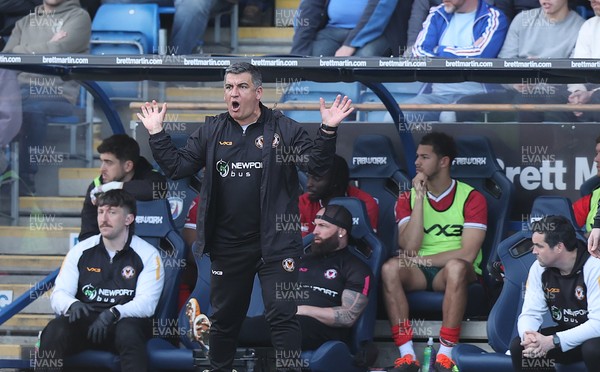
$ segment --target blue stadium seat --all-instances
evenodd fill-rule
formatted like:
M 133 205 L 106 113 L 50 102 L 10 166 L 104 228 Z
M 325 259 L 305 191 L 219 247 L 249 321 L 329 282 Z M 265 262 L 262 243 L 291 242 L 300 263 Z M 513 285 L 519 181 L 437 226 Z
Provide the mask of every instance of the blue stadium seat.
M 320 97 L 325 98 L 326 104 L 330 105 L 338 94 L 347 96 L 354 102 L 358 102 L 362 85 L 358 82 L 350 83 L 320 83 L 309 81 L 297 81 L 286 85 L 285 82 L 278 82 L 284 92 L 279 102 L 286 103 L 309 103 L 313 104 L 318 103 Z M 321 122 L 321 116 L 319 111 L 295 110 L 288 110 L 283 113 L 289 117 L 299 122 Z
M 377 231 L 380 238 L 383 242 L 386 249 L 386 258 L 396 254 L 398 249 L 397 238 L 397 230 L 395 220 L 395 205 L 400 190 L 410 190 L 412 182 L 398 162 L 395 150 L 390 139 L 382 135 L 370 134 L 357 136 L 353 146 L 352 160 L 349 165 L 350 179 L 356 181 L 360 189 L 368 193 L 378 201 L 379 213 Z
M 484 284 L 491 285 L 492 281 L 487 268 L 488 259 L 496 257 L 496 247 L 505 236 L 514 192 L 514 186 L 505 175 L 497 161 L 489 140 L 482 136 L 460 136 L 455 138 L 458 153 L 451 170 L 452 177 L 470 185 L 483 194 L 487 201 L 488 213 L 488 222 L 486 235 L 482 248 L 482 268 Z M 431 314 L 437 312 L 441 314 L 444 293 L 440 292 L 417 291 L 407 293 L 411 312 L 426 313 Z M 487 315 L 489 307 L 487 294 L 482 285 L 477 283 L 469 286 L 469 298 L 465 315 L 469 316 L 478 315 Z
M 502 372 L 512 370 L 511 359 L 505 353 L 508 349 L 513 338 L 517 336 L 517 320 L 522 308 L 523 299 L 522 292 L 526 282 L 529 269 L 535 258 L 531 251 L 531 223 L 528 223 L 519 231 L 502 241 L 497 248 L 497 252 L 504 267 L 505 278 L 501 294 L 490 312 L 487 323 L 488 343 L 495 352 L 491 354 L 476 346 L 468 344 L 459 344 L 453 350 L 453 358 L 461 372 L 479 372 L 484 365 L 487 372 Z M 577 228 L 570 200 L 564 197 L 552 196 L 540 196 L 534 201 L 529 221 L 531 222 L 548 215 L 563 215 L 571 220 L 573 226 Z M 568 371 L 580 371 L 583 363 L 566 366 Z M 543 328 L 553 324 L 551 318 L 546 313 Z M 583 243 L 587 240 L 580 234 L 579 238 Z M 557 365 L 557 370 L 562 367 Z
M 160 22 L 157 4 L 101 4 L 92 22 L 91 47 L 92 54 L 152 54 L 158 51 L 158 33 Z
M 401 103 L 416 96 L 424 88 L 424 83 L 420 82 L 409 82 L 405 83 L 385 83 L 383 84 L 392 95 L 397 103 Z M 359 111 L 358 116 L 358 121 L 377 122 L 383 122 L 388 111 Z M 370 88 L 360 94 L 359 103 L 382 103 L 379 98 Z
M 154 54 L 158 51 L 158 33 L 160 22 L 157 4 L 102 4 L 99 8 L 92 23 L 92 30 L 90 44 L 90 53 L 96 55 L 105 55 L 118 54 L 127 55 Z M 146 89 L 144 84 L 140 82 L 107 82 L 97 82 L 111 100 L 126 100 L 143 99 L 146 95 Z
M 136 217 L 135 234 L 139 236 L 154 246 L 159 249 L 165 273 L 164 287 L 154 315 L 153 334 L 164 334 L 169 332 L 168 327 L 172 324 L 171 320 L 176 318 L 178 292 L 181 270 L 183 269 L 186 255 L 184 241 L 176 230 L 171 216 L 169 203 L 164 199 L 149 201 L 137 201 L 138 213 Z M 65 359 L 65 366 L 71 368 L 85 368 L 96 367 L 105 368 L 115 371 L 120 371 L 120 356 L 107 351 L 87 350 Z
M 59 126 L 69 129 L 69 149 L 70 157 L 83 158 L 87 167 L 91 167 L 93 159 L 93 100 L 90 94 L 82 87 L 75 107 L 74 108 L 72 115 L 66 116 L 48 117 L 48 126 Z M 84 139 L 85 147 L 83 155 L 78 155 L 77 148 L 77 129 L 84 126 Z

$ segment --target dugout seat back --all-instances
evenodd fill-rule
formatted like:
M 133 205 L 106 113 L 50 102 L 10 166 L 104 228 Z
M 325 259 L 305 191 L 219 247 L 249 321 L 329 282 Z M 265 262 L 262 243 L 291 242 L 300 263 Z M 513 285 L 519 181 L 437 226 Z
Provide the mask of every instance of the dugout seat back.
M 377 233 L 384 245 L 387 258 L 397 253 L 397 229 L 395 221 L 395 206 L 400 191 L 406 191 L 410 190 L 412 182 L 399 163 L 391 140 L 383 135 L 369 134 L 358 136 L 354 142 L 351 163 L 349 165 L 350 179 L 357 182 L 358 188 L 368 193 L 378 202 L 379 210 Z

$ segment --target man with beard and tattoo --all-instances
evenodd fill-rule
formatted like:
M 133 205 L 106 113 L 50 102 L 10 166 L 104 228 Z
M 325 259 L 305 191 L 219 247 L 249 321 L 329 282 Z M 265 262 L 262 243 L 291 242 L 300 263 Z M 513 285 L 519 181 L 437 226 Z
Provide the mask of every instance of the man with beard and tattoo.
M 413 179 L 411 191 L 400 193 L 396 207 L 396 219 L 398 226 L 398 244 L 400 248 L 400 256 L 389 259 L 382 267 L 383 293 L 393 338 L 401 356 L 395 362 L 394 372 L 406 371 L 415 372 L 419 370 L 419 363 L 416 359 L 412 343 L 412 330 L 409 318 L 409 307 L 405 292 L 420 290 L 444 292 L 442 324 L 439 337 L 440 345 L 435 364 L 436 372 L 455 371 L 456 367 L 451 358 L 452 347 L 459 341 L 460 328 L 467 302 L 467 288 L 470 283 L 477 281 L 482 272 L 480 265 L 482 257 L 480 249 L 484 239 L 487 226 L 487 205 L 483 195 L 466 184 L 451 178 L 450 168 L 457 151 L 454 139 L 445 133 L 431 132 L 422 138 L 417 149 L 415 164 L 417 173 Z
M 349 169 L 346 160 L 339 155 L 335 155 L 332 168 L 322 176 L 310 174 L 308 176 L 306 187 L 307 191 L 299 197 L 300 220 L 302 233 L 303 237 L 313 232 L 315 226 L 313 222 L 318 211 L 329 203 L 332 198 L 339 197 L 352 197 L 357 198 L 365 203 L 371 226 L 376 232 L 377 228 L 379 209 L 377 202 L 372 196 L 349 183 Z
M 299 364 L 301 341 L 299 324 L 295 316 L 297 310 L 295 301 L 283 301 L 276 298 L 277 284 L 297 281 L 297 261 L 302 252 L 302 240 L 300 228 L 286 229 L 277 221 L 298 219 L 298 167 L 307 172 L 321 175 L 331 168 L 336 147 L 336 132 L 339 125 L 354 109 L 349 98 L 338 96 L 328 109 L 320 98 L 321 125 L 313 138 L 296 122 L 276 110 L 269 109 L 260 102 L 263 94 L 262 75 L 258 68 L 246 62 L 237 62 L 225 69 L 224 96 L 228 111 L 210 118 L 191 135 L 184 147 L 177 149 L 162 127 L 166 112 L 166 103 L 160 107 L 156 101 L 144 103 L 138 116 L 150 134 L 150 144 L 154 157 L 169 178 L 177 179 L 193 175 L 205 166 L 205 173 L 199 195 L 200 200 L 197 218 L 197 238 L 193 248 L 195 254 L 210 253 L 211 267 L 210 299 L 213 310 L 209 354 L 212 371 L 231 371 L 239 332 L 249 306 L 254 276 L 259 275 L 264 303 L 272 341 L 276 355 L 296 355 Z M 299 371 L 301 367 L 294 363 L 289 369 Z
M 314 350 L 328 340 L 338 340 L 348 343 L 350 339 L 351 329 L 366 307 L 372 280 L 372 274 L 368 266 L 347 249 L 352 227 L 352 215 L 345 207 L 338 205 L 329 205 L 319 210 L 314 221 L 314 238 L 309 251 L 303 255 L 299 263 L 298 283 L 285 283 L 277 295 L 282 299 L 293 297 L 298 304 L 297 316 L 302 332 L 302 350 Z M 240 340 L 244 342 L 253 342 L 264 343 L 268 340 L 267 325 L 264 316 L 245 319 Z M 259 330 L 264 330 L 261 335 Z

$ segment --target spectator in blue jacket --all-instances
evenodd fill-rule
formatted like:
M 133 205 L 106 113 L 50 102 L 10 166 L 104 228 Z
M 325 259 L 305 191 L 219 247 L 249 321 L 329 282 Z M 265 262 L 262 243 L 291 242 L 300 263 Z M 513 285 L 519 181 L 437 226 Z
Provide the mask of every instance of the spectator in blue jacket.
M 411 1 L 385 0 L 358 0 L 351 7 L 345 0 L 302 0 L 299 6 L 294 23 L 295 29 L 291 53 L 301 55 L 324 56 L 387 56 L 400 54 L 400 50 L 406 43 L 406 36 L 411 5 Z
M 482 0 L 447 0 L 438 6 L 431 8 L 427 17 L 412 49 L 412 56 L 416 57 L 467 58 L 496 58 L 502 46 L 507 33 L 509 23 L 502 12 Z M 404 102 L 419 104 L 442 104 L 453 103 L 467 94 L 484 93 L 485 89 L 481 83 L 471 82 L 461 83 L 433 83 L 429 94 L 420 94 Z M 405 117 L 408 122 L 419 122 L 436 121 L 440 119 L 440 113 L 431 111 L 422 112 L 405 112 Z M 478 67 L 477 61 L 465 61 L 466 66 Z
M 428 15 L 430 8 L 441 4 L 443 0 L 413 0 L 408 26 L 406 55 L 410 56 L 412 47 L 414 44 L 418 35 L 422 28 L 422 25 Z M 538 8 L 540 5 L 538 0 L 485 0 L 488 5 L 493 5 L 503 13 L 508 19 L 509 23 L 515 16 L 515 15 L 524 10 Z

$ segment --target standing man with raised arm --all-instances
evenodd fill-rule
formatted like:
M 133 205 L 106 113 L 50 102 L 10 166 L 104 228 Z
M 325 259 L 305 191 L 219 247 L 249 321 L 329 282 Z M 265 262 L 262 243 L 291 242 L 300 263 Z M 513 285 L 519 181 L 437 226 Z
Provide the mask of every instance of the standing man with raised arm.
M 336 146 L 336 131 L 340 122 L 352 112 L 351 100 L 338 96 L 330 108 L 326 108 L 324 99 L 319 99 L 322 123 L 313 141 L 301 126 L 281 113 L 267 108 L 260 101 L 263 93 L 261 73 L 254 65 L 242 62 L 233 64 L 225 70 L 224 97 L 228 111 L 217 116 L 207 118 L 206 123 L 190 136 L 185 147 L 177 150 L 162 125 L 167 108 L 166 103 L 161 107 L 154 101 L 143 106 L 138 116 L 150 133 L 150 144 L 154 157 L 170 179 L 176 179 L 192 175 L 206 165 L 204 181 L 201 189 L 197 220 L 197 240 L 194 248 L 197 254 L 210 251 L 211 262 L 211 303 L 214 311 L 210 336 L 210 355 L 211 371 L 231 371 L 239 331 L 248 309 L 255 273 L 259 274 L 267 316 L 271 329 L 271 338 L 278 359 L 293 356 L 279 363 L 299 371 L 303 364 L 300 358 L 300 329 L 295 316 L 297 308 L 293 301 L 275 300 L 276 284 L 297 282 L 296 262 L 302 251 L 301 230 L 293 231 L 278 229 L 278 220 L 298 217 L 298 180 L 296 166 L 315 174 L 323 174 L 331 167 Z M 294 162 L 285 161 L 288 157 L 278 155 L 293 153 Z

